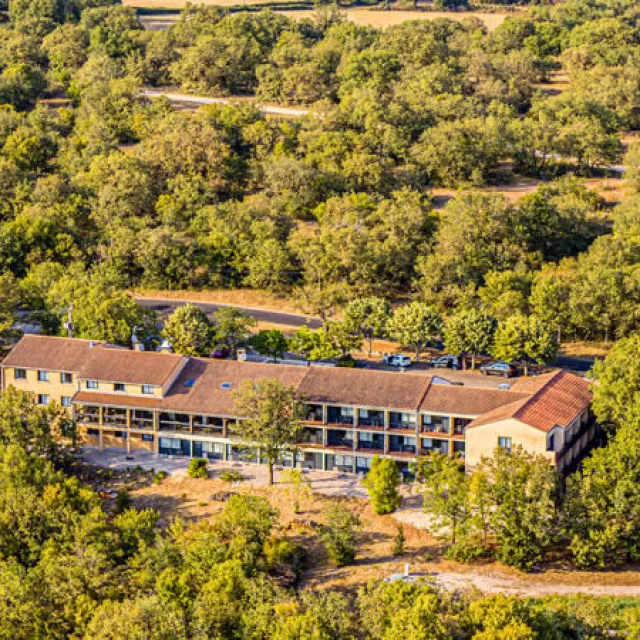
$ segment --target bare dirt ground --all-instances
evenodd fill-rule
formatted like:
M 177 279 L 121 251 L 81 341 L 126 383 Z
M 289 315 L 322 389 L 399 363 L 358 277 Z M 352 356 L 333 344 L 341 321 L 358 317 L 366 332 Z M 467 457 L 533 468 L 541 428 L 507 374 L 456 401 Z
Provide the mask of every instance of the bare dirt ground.
M 186 476 L 186 459 L 170 459 L 157 456 L 136 454 L 133 460 L 126 460 L 124 454 L 106 450 L 102 452 L 88 448 L 84 457 L 89 463 L 105 466 L 116 471 L 139 464 L 142 468 L 167 469 L 171 475 L 158 484 L 151 483 L 149 474 L 142 474 L 139 481 L 132 480 L 136 474 L 125 475 L 135 507 L 159 510 L 162 526 L 179 517 L 191 522 L 215 517 L 225 505 L 212 499 L 212 494 L 223 491 L 266 497 L 280 513 L 280 530 L 283 535 L 291 535 L 302 541 L 308 552 L 308 567 L 304 573 L 302 585 L 309 588 L 358 588 L 373 579 L 384 579 L 395 573 L 403 573 L 405 562 L 409 564 L 412 575 L 423 576 L 450 590 L 478 589 L 486 593 L 505 593 L 522 596 L 567 595 L 579 594 L 640 597 L 640 573 L 634 570 L 596 573 L 580 572 L 561 567 L 535 574 L 527 575 L 494 562 L 467 566 L 446 560 L 442 555 L 445 547 L 424 529 L 429 523 L 420 506 L 421 498 L 406 488 L 403 507 L 391 516 L 378 516 L 373 513 L 357 476 L 336 473 L 312 472 L 305 475 L 311 480 L 313 493 L 300 500 L 302 512 L 295 515 L 292 510 L 292 498 L 287 485 L 281 482 L 278 473 L 273 488 L 266 485 L 266 467 L 248 464 L 237 467 L 246 477 L 245 481 L 231 486 L 216 478 L 219 471 L 229 465 L 218 463 L 210 466 L 211 479 L 191 479 Z M 329 564 L 315 529 L 324 521 L 323 511 L 335 499 L 341 500 L 359 515 L 362 523 L 356 562 L 353 566 L 337 569 Z M 406 553 L 399 558 L 391 554 L 399 522 L 404 527 Z M 114 482 L 116 487 L 123 486 L 123 480 L 116 475 Z
M 176 300 L 190 302 L 210 303 L 260 309 L 278 312 L 295 313 L 302 313 L 295 303 L 287 298 L 279 297 L 262 290 L 248 289 L 223 289 L 199 291 L 183 290 L 179 291 L 153 290 L 135 290 L 131 292 L 135 297 L 140 298 L 170 300 Z

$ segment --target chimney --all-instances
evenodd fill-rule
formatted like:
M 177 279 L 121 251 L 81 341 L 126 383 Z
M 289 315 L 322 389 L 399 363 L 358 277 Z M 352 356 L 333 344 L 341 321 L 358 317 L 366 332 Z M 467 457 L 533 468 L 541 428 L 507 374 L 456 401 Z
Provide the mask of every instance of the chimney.
M 405 563 L 404 570 L 404 577 L 407 578 L 410 576 L 410 565 L 409 563 Z
M 95 341 L 91 340 L 89 342 L 89 348 L 94 348 L 94 342 Z

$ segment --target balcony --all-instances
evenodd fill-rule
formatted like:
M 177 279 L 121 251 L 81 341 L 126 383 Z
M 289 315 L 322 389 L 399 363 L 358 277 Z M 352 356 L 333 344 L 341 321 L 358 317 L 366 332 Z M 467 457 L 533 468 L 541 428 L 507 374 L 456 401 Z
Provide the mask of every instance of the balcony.
M 353 449 L 354 444 L 354 440 L 350 438 L 333 435 L 329 435 L 327 442 L 327 446 L 331 448 L 342 448 Z
M 453 435 L 458 436 L 464 436 L 466 432 L 466 427 L 471 421 L 470 419 L 460 418 L 454 418 Z
M 303 419 L 304 422 L 316 423 L 317 424 L 322 424 L 324 420 L 323 409 L 321 405 L 305 405 L 305 416 Z
M 124 409 L 119 409 L 105 408 L 104 412 L 103 421 L 105 426 L 112 426 L 127 427 L 127 411 Z
M 76 414 L 76 422 L 83 424 L 99 424 L 100 420 L 98 407 L 84 407 L 82 406 L 77 409 Z
M 357 451 L 370 452 L 384 452 L 384 441 L 378 441 L 372 440 L 370 441 L 360 441 L 357 448 Z
M 159 426 L 161 431 L 165 431 L 189 433 L 190 431 L 190 420 L 188 414 L 161 413 L 160 417 Z
M 141 430 L 153 430 L 154 427 L 153 423 L 154 421 L 152 412 L 148 411 L 134 410 L 131 414 L 131 428 Z
M 354 417 L 353 412 L 348 412 L 345 408 L 335 407 L 329 407 L 327 413 L 327 424 L 335 424 L 348 425 L 352 426 L 354 423 Z
M 221 435 L 224 429 L 224 423 L 222 418 L 201 416 L 194 416 L 193 421 L 193 429 L 194 433 L 209 435 Z
M 433 423 L 431 424 L 423 424 L 421 428 L 421 433 L 436 433 L 449 435 L 449 428 L 448 424 L 440 423 Z
M 360 410 L 358 418 L 358 426 L 378 428 L 379 429 L 383 429 L 385 425 L 385 415 L 383 411 Z
M 389 417 L 389 430 L 402 430 L 415 431 L 416 427 L 416 419 L 414 415 L 406 413 L 394 412 L 390 412 Z

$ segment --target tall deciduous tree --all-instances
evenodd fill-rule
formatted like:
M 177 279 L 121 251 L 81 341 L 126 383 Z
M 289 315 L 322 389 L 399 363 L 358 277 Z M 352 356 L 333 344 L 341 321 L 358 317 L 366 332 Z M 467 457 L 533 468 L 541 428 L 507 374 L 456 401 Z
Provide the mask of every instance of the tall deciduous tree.
M 396 308 L 388 323 L 387 330 L 390 337 L 404 346 L 409 346 L 413 348 L 417 362 L 423 349 L 434 342 L 442 328 L 442 317 L 435 308 L 420 301 L 414 301 L 406 305 Z
M 640 336 L 636 334 L 616 342 L 610 352 L 604 360 L 599 360 L 594 364 L 591 374 L 592 378 L 598 383 L 593 386 L 593 400 L 592 407 L 598 419 L 602 424 L 612 427 L 616 427 L 637 413 L 640 408 Z
M 330 340 L 325 329 L 312 330 L 307 326 L 303 324 L 296 332 L 289 342 L 289 348 L 293 352 L 304 356 L 309 364 L 313 361 L 336 358 L 340 356 L 340 351 Z
M 382 515 L 394 512 L 401 504 L 402 498 L 398 491 L 401 480 L 400 474 L 396 463 L 392 460 L 388 458 L 382 458 L 376 456 L 372 459 L 370 469 L 363 481 L 363 485 L 367 490 L 374 512 L 379 515 Z
M 272 358 L 276 362 L 278 358 L 283 356 L 288 346 L 288 342 L 282 331 L 276 330 L 261 330 L 250 338 L 249 343 L 257 352 Z
M 542 559 L 545 549 L 557 538 L 559 521 L 556 505 L 558 501 L 559 479 L 557 472 L 543 456 L 530 455 L 518 447 L 509 452 L 501 448 L 496 448 L 493 457 L 482 459 L 479 469 L 487 478 L 492 505 L 489 518 L 498 548 L 497 558 L 506 564 L 529 570 Z
M 235 408 L 241 420 L 233 429 L 247 446 L 257 449 L 261 458 L 265 460 L 269 469 L 269 484 L 273 485 L 273 467 L 284 452 L 293 451 L 295 443 L 298 442 L 303 428 L 300 420 L 303 414 L 303 405 L 296 395 L 295 389 L 287 387 L 274 378 L 267 378 L 254 382 L 247 379 L 234 395 Z
M 471 308 L 459 312 L 449 317 L 446 322 L 444 334 L 444 341 L 447 351 L 457 356 L 467 354 L 471 355 L 471 368 L 475 369 L 477 355 L 489 352 L 491 348 L 496 328 L 496 320 L 485 312 L 476 308 Z
M 496 358 L 508 361 L 523 361 L 526 375 L 528 374 L 528 367 L 531 362 L 548 363 L 554 359 L 557 348 L 556 335 L 554 329 L 535 316 L 527 317 L 521 314 L 515 314 L 498 325 L 492 353 Z
M 170 342 L 175 352 L 188 356 L 208 356 L 214 344 L 215 337 L 214 328 L 204 311 L 195 305 L 187 304 L 176 309 L 168 318 L 162 330 L 162 336 Z
M 257 321 L 241 310 L 233 307 L 222 307 L 214 314 L 215 330 L 215 337 L 217 342 L 230 348 L 234 357 L 238 347 L 244 344 L 249 338 L 251 334 L 250 329 L 256 325 Z
M 385 333 L 390 314 L 390 304 L 383 298 L 373 297 L 359 298 L 349 303 L 344 310 L 344 320 L 347 325 L 352 328 L 353 332 L 361 334 L 368 344 L 368 352 L 370 356 L 372 352 L 372 344 L 374 339 L 382 337 Z

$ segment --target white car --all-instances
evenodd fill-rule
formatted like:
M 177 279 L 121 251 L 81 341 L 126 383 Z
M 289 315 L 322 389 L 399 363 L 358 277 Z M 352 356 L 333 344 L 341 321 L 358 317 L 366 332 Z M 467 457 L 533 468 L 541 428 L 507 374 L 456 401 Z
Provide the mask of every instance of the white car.
M 383 357 L 382 362 L 387 365 L 400 368 L 407 367 L 412 365 L 412 361 L 410 357 L 404 354 L 388 354 Z

